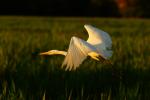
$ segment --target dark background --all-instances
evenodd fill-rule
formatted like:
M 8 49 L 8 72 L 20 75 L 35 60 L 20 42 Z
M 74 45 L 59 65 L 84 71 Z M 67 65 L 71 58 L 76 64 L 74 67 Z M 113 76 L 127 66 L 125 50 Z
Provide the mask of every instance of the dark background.
M 0 3 L 0 15 L 25 15 L 52 16 L 90 16 L 109 17 L 150 17 L 150 8 L 149 3 L 150 5 L 150 0 L 2 0 Z

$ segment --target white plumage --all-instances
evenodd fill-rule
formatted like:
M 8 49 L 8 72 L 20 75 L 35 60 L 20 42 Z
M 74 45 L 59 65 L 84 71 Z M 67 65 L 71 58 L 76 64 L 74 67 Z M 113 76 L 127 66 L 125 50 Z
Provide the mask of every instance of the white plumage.
M 42 55 L 51 55 L 58 54 L 65 55 L 65 57 L 64 61 L 62 65 L 62 67 L 66 66 L 66 70 L 74 70 L 85 60 L 87 56 L 89 56 L 94 59 L 102 62 L 111 63 L 109 60 L 109 59 L 112 55 L 112 49 L 111 51 L 112 43 L 110 36 L 105 32 L 101 30 L 90 25 L 84 25 L 84 26 L 87 31 L 89 35 L 89 38 L 85 41 L 79 38 L 74 36 L 72 37 L 70 42 L 68 51 L 67 52 L 65 51 L 51 50 L 47 52 L 41 53 L 39 54 Z
M 84 25 L 84 26 L 87 31 L 89 35 L 89 37 L 87 41 L 89 43 L 93 45 L 103 57 L 107 59 L 108 58 L 112 56 L 112 50 L 111 49 L 112 45 L 112 41 L 108 33 L 105 32 L 101 30 L 90 25 Z

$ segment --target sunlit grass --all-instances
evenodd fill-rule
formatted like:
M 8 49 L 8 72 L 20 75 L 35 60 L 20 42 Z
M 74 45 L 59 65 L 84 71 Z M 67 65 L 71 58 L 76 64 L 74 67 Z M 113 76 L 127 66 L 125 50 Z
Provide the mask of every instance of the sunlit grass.
M 146 100 L 149 98 L 150 90 L 149 80 L 150 76 L 150 45 L 149 47 L 150 39 L 150 20 L 144 19 L 117 19 L 111 18 L 107 19 L 103 18 L 61 18 L 39 17 L 13 17 L 5 16 L 0 18 L 0 79 L 1 77 L 0 84 L 0 99 L 11 100 L 9 99 L 30 100 L 45 100 L 49 99 L 52 100 L 70 100 L 74 99 L 79 100 L 89 100 L 93 99 L 97 100 L 101 98 L 101 100 L 109 100 L 113 99 L 118 100 L 136 100 L 142 98 Z M 64 57 L 62 56 L 43 57 L 36 55 L 40 52 L 47 51 L 51 49 L 67 50 L 70 40 L 71 36 L 76 36 L 82 38 L 86 40 L 88 36 L 83 26 L 85 24 L 91 24 L 107 32 L 111 35 L 113 42 L 113 49 L 114 53 L 112 58 L 113 66 L 107 65 L 103 65 L 96 61 L 94 61 L 89 58 L 75 71 L 71 72 L 66 72 L 60 68 Z

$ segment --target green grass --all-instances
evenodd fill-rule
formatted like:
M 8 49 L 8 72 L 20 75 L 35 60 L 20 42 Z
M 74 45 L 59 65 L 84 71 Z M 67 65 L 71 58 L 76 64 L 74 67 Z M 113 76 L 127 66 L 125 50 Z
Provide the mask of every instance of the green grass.
M 146 100 L 150 99 L 150 45 L 149 47 L 150 39 L 150 20 L 146 19 L 126 19 L 104 18 L 62 18 L 40 17 L 27 17 L 5 16 L 1 16 L 0 19 L 0 100 L 68 100 Z M 62 56 L 49 56 L 43 57 L 36 55 L 40 52 L 47 51 L 51 49 L 67 50 L 70 40 L 71 36 L 76 36 L 82 38 L 86 40 L 88 36 L 83 26 L 85 24 L 91 24 L 107 32 L 111 35 L 113 42 L 113 56 L 111 59 L 113 63 L 113 66 L 108 65 L 104 65 L 100 63 L 89 58 L 82 63 L 79 68 L 75 71 L 70 72 L 60 68 L 64 57 Z

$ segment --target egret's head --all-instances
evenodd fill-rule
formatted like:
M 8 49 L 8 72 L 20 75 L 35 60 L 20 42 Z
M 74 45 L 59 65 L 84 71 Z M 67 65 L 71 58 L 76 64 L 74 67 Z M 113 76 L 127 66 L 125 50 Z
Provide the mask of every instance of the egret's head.
M 52 55 L 57 53 L 59 51 L 57 50 L 52 50 L 45 52 L 39 54 L 42 55 Z

